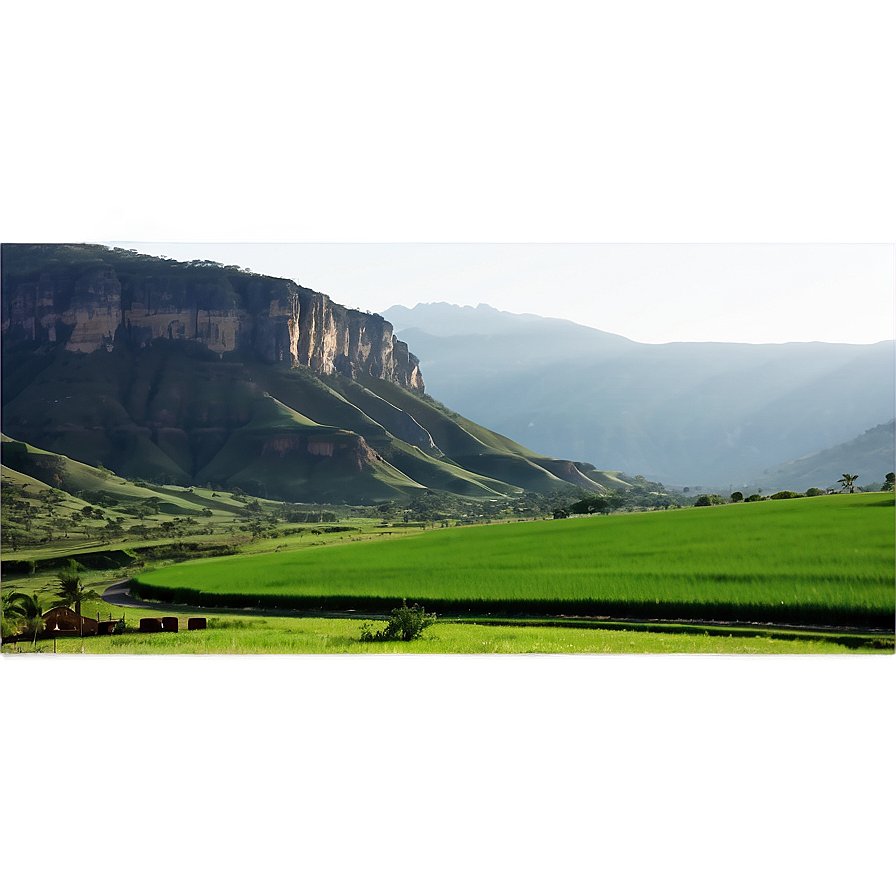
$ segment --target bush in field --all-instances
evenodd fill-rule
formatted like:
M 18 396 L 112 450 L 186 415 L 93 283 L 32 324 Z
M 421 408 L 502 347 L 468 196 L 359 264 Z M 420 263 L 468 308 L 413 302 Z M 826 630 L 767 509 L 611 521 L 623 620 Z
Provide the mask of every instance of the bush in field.
M 424 629 L 436 621 L 436 614 L 426 614 L 423 607 L 415 604 L 408 608 L 407 601 L 403 600 L 402 607 L 391 610 L 391 618 L 384 629 L 374 632 L 367 623 L 363 625 L 360 640 L 364 642 L 373 642 L 397 640 L 409 641 L 418 638 L 422 633 Z
M 820 489 L 814 487 L 808 489 L 805 494 L 808 497 L 815 497 L 820 496 L 825 493 Z
M 755 493 L 745 498 L 745 502 L 757 502 L 763 500 L 762 496 Z
M 770 496 L 772 500 L 790 499 L 794 498 L 803 497 L 803 494 L 792 491 L 786 490 L 782 490 Z
M 738 503 L 744 501 L 744 497 L 743 493 L 739 491 L 735 491 L 730 495 L 732 503 Z
M 698 507 L 718 505 L 725 503 L 724 499 L 720 496 L 716 494 L 710 495 L 700 495 L 696 500 L 694 506 Z

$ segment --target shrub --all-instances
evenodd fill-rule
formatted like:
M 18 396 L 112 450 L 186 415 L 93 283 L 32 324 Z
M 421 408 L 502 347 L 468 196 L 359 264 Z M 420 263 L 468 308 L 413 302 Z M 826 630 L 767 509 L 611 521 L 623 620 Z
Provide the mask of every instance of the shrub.
M 363 642 L 374 642 L 396 640 L 409 641 L 419 637 L 424 629 L 436 621 L 436 614 L 426 614 L 423 607 L 415 604 L 408 608 L 407 601 L 403 600 L 402 607 L 391 610 L 391 618 L 384 629 L 374 632 L 366 622 L 362 627 L 360 639 Z
M 772 500 L 776 500 L 797 498 L 804 496 L 800 493 L 797 493 L 793 491 L 786 490 L 782 490 L 770 496 Z
M 808 489 L 805 494 L 805 495 L 809 497 L 813 497 L 820 496 L 825 493 L 820 489 L 814 487 Z
M 761 495 L 755 493 L 745 498 L 745 502 L 755 502 L 763 500 Z
M 744 497 L 743 493 L 739 491 L 731 492 L 731 501 L 734 503 L 738 503 L 744 501 Z

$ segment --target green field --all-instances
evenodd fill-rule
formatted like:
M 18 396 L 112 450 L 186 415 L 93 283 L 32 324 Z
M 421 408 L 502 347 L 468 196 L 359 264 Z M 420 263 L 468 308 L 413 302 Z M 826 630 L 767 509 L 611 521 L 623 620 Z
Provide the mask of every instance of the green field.
M 857 494 L 636 514 L 439 530 L 383 543 L 363 542 L 302 551 L 195 561 L 139 575 L 134 586 L 143 597 L 204 606 L 386 612 L 403 599 L 424 603 L 427 610 L 450 615 L 511 614 L 605 616 L 629 618 L 687 619 L 894 628 L 894 499 L 884 494 Z
M 135 631 L 138 616 L 159 615 L 147 610 L 126 610 L 128 632 L 108 637 L 65 638 L 57 640 L 24 641 L 5 646 L 4 651 L 10 653 L 143 655 L 268 654 L 612 654 L 629 653 L 746 654 L 844 654 L 893 652 L 893 636 L 864 637 L 847 635 L 799 634 L 780 631 L 709 630 L 643 631 L 636 625 L 617 630 L 597 626 L 497 625 L 450 621 L 436 622 L 418 640 L 371 643 L 360 641 L 362 620 L 339 618 L 301 618 L 225 615 L 209 617 L 209 628 L 203 631 L 185 631 L 187 615 L 179 614 L 180 632 L 148 634 Z

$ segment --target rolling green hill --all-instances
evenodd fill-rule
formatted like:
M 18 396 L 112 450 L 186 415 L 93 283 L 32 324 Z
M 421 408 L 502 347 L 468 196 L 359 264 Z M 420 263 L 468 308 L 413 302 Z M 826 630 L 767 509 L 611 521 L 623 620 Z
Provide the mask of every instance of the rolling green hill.
M 882 482 L 887 472 L 893 472 L 896 462 L 894 455 L 894 443 L 896 439 L 896 421 L 892 421 L 872 428 L 848 442 L 769 468 L 754 476 L 747 487 L 751 490 L 761 487 L 768 492 L 776 489 L 787 488 L 803 490 L 813 487 L 826 488 L 837 488 L 837 482 L 844 473 L 858 476 L 857 486 L 868 486 L 875 482 Z

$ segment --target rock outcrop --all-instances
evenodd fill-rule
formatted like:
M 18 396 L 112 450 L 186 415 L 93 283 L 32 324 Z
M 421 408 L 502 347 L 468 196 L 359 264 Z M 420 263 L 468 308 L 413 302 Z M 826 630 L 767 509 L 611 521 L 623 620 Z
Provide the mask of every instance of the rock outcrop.
M 100 350 L 113 351 L 119 339 L 138 349 L 157 339 L 186 340 L 201 343 L 222 357 L 230 353 L 268 362 L 305 366 L 319 374 L 368 375 L 423 393 L 424 384 L 417 360 L 393 334 L 392 325 L 380 316 L 344 308 L 323 295 L 284 279 L 269 277 L 210 263 L 182 263 L 93 246 L 35 246 L 6 244 L 3 248 L 2 324 L 4 340 L 63 346 L 68 351 L 88 354 Z

